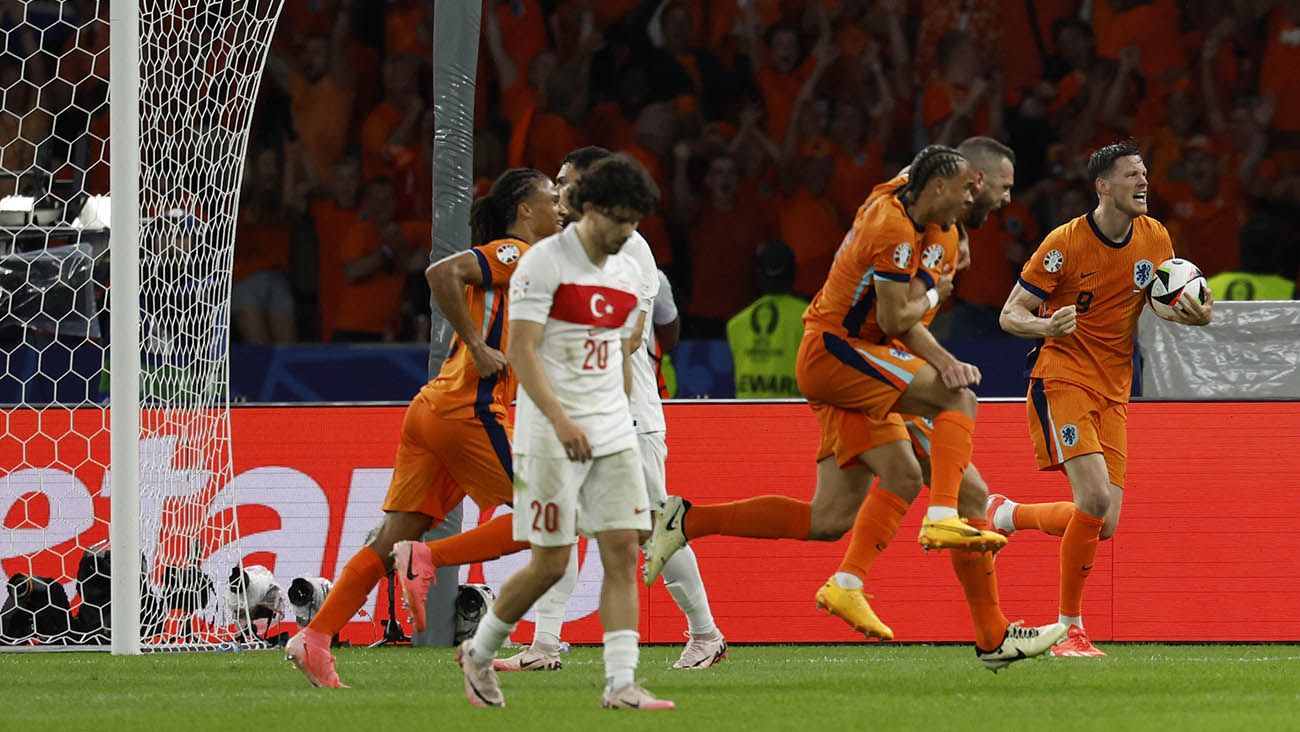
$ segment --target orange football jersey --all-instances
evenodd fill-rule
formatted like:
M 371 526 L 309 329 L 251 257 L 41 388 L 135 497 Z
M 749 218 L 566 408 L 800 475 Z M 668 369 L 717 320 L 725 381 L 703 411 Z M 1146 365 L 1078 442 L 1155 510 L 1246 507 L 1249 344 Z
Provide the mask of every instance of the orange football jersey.
M 934 287 L 936 281 L 942 275 L 951 275 L 955 274 L 959 240 L 959 229 L 955 226 L 944 228 L 934 223 L 927 226 L 919 250 L 916 276 L 923 284 L 926 289 Z M 864 205 L 869 205 L 882 196 L 893 194 L 909 180 L 908 175 L 903 173 L 888 181 L 873 187 Z M 928 328 L 938 313 L 941 305 L 938 305 L 926 312 L 920 323 Z
M 924 230 L 916 225 L 897 197 L 891 194 L 866 203 L 859 209 L 853 225 L 842 241 L 824 285 L 814 298 L 804 317 L 805 327 L 831 333 L 846 338 L 861 339 L 873 343 L 886 343 L 888 339 L 878 325 L 875 312 L 876 298 L 875 281 L 883 280 L 906 283 L 917 273 L 918 251 Z
M 436 377 L 421 389 L 421 395 L 428 400 L 438 414 L 453 418 L 470 418 L 491 412 L 506 417 L 509 405 L 514 400 L 517 383 L 513 374 L 508 368 L 495 376 L 484 379 L 480 377 L 470 353 L 459 337 L 454 336 L 448 356 Z M 529 245 L 518 239 L 504 238 L 471 249 L 482 271 L 483 287 L 471 286 L 466 288 L 466 296 L 471 316 L 488 346 L 504 352 L 506 348 L 508 311 L 507 297 L 510 279 L 522 254 L 529 249 Z
M 1125 403 L 1129 400 L 1132 375 L 1133 337 L 1144 302 L 1144 288 L 1150 284 L 1157 266 L 1174 255 L 1171 240 L 1166 228 L 1152 217 L 1136 217 L 1124 241 L 1109 241 L 1096 226 L 1090 212 L 1052 230 L 1023 268 L 1019 280 L 1021 287 L 1045 301 L 1038 314 L 1045 318 L 1064 306 L 1077 306 L 1077 330 L 1067 337 L 1044 339 L 1031 355 L 1031 377 L 1066 381 L 1083 387 L 1113 401 Z

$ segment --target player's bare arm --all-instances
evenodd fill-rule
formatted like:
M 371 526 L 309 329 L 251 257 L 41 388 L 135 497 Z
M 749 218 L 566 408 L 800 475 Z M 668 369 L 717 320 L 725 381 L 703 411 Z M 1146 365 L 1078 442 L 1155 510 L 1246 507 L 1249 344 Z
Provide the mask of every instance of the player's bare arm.
M 633 330 L 629 337 L 622 339 L 622 345 L 623 363 L 622 367 L 625 394 L 630 398 L 633 384 L 632 365 L 632 354 L 642 346 L 645 321 L 648 314 L 644 311 L 638 311 Z
M 978 368 L 971 364 L 959 361 L 936 340 L 926 327 L 918 323 L 898 338 L 910 352 L 922 358 L 939 372 L 941 379 L 946 387 L 952 390 L 975 386 L 980 383 L 982 376 Z
M 592 458 L 592 445 L 585 432 L 563 409 L 544 371 L 538 351 L 544 328 L 543 324 L 525 320 L 510 320 L 510 337 L 507 348 L 507 357 L 513 369 L 519 384 L 542 413 L 551 423 L 559 441 L 563 444 L 569 461 L 584 462 Z
M 1044 301 L 1017 283 L 1013 288 L 1001 312 L 999 320 L 1000 327 L 1006 332 L 1017 337 L 1032 339 L 1039 338 L 1063 338 L 1073 333 L 1077 326 L 1075 305 L 1071 305 L 1060 308 L 1047 319 L 1035 314 Z
M 904 283 L 885 280 L 877 280 L 875 286 L 878 296 L 877 317 L 882 330 L 891 337 L 898 337 L 919 323 L 926 313 L 941 301 L 951 294 L 953 287 L 953 277 L 945 275 L 937 280 L 934 288 L 920 291 L 914 294 L 910 282 Z
M 624 391 L 630 400 L 633 386 L 632 354 L 639 348 L 641 341 L 640 335 L 644 326 L 645 313 L 639 313 L 637 320 L 635 334 L 631 337 L 622 339 L 622 368 Z
M 1170 321 L 1191 326 L 1204 326 L 1212 323 L 1213 295 L 1207 284 L 1203 289 L 1205 300 L 1204 304 L 1200 303 L 1188 292 L 1184 292 L 1174 306 L 1175 317 Z
M 482 377 L 489 377 L 503 370 L 507 364 L 506 356 L 502 352 L 487 345 L 472 319 L 464 293 L 467 286 L 483 286 L 482 270 L 475 255 L 470 251 L 464 251 L 444 258 L 426 268 L 425 276 L 437 304 L 471 355 L 477 370 Z
M 643 334 L 645 322 L 647 315 L 646 311 L 639 311 L 635 322 L 635 326 L 632 333 L 628 338 L 624 340 L 624 344 L 631 344 L 629 351 L 626 347 L 623 353 L 627 354 L 633 352 L 643 344 Z

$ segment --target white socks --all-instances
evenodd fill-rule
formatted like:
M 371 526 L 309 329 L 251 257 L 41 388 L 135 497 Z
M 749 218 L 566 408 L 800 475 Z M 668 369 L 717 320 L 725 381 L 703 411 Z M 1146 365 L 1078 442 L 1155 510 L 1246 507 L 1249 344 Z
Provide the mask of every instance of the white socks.
M 496 616 L 492 610 L 488 610 L 480 621 L 472 641 L 470 655 L 472 660 L 479 665 L 490 663 L 508 636 L 514 629 L 515 625 L 505 623 Z
M 1061 614 L 1062 615 L 1058 615 L 1058 622 L 1068 627 L 1072 625 L 1077 625 L 1082 629 L 1083 625 L 1081 616 L 1069 616 Z
M 575 544 L 570 553 L 565 573 L 561 579 L 539 598 L 534 607 L 536 614 L 536 624 L 533 645 L 558 649 L 567 604 L 576 587 L 578 572 L 577 548 Z
M 926 517 L 931 521 L 938 521 L 950 518 L 954 518 L 958 516 L 958 512 L 956 508 L 941 506 L 928 506 L 926 513 Z
M 610 691 L 616 691 L 634 682 L 639 658 L 639 634 L 634 630 L 618 630 L 605 633 L 603 637 L 604 649 L 604 660 L 607 680 L 606 689 Z
M 1008 499 L 998 506 L 993 515 L 993 529 L 1010 532 L 1017 530 L 1014 524 L 1014 510 L 1018 504 Z
M 694 637 L 711 638 L 718 632 L 710 608 L 706 591 L 700 573 L 696 556 L 691 547 L 687 545 L 675 553 L 664 566 L 662 572 L 666 588 L 688 620 L 689 634 Z
M 833 576 L 834 583 L 840 588 L 849 590 L 862 589 L 864 585 L 862 579 L 850 573 L 842 572 L 836 572 Z

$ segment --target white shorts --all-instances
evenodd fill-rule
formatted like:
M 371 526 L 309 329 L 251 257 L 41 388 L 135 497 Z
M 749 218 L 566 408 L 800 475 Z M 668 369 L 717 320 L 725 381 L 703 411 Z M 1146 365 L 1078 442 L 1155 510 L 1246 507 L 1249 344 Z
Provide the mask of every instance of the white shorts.
M 667 448 L 664 432 L 638 434 L 638 442 L 647 495 L 652 507 L 666 499 L 666 468 Z
M 576 543 L 579 531 L 588 536 L 611 530 L 632 530 L 647 531 L 651 528 L 650 513 L 640 458 L 636 449 L 629 449 L 581 463 L 558 457 L 547 457 L 516 454 L 514 458 L 514 503 L 513 538 L 538 546 L 566 546 Z

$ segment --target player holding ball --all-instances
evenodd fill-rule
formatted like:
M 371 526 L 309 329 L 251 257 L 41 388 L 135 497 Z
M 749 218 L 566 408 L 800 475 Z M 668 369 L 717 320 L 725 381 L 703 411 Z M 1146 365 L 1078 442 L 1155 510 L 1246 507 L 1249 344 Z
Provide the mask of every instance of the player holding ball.
M 989 527 L 1006 533 L 1031 528 L 1062 537 L 1060 555 L 1059 622 L 1068 627 L 1067 637 L 1051 651 L 1056 656 L 1105 656 L 1091 642 L 1082 624 L 1082 597 L 1100 540 L 1109 538 L 1116 530 L 1123 498 L 1127 449 L 1126 423 L 1132 376 L 1133 341 L 1136 325 L 1158 266 L 1175 256 L 1167 228 L 1147 215 L 1148 173 L 1135 144 L 1125 140 L 1102 148 L 1092 154 L 1087 165 L 1099 199 L 1096 209 L 1051 231 L 1027 263 L 1001 311 L 1000 326 L 1011 335 L 1039 340 L 1029 357 L 1031 368 L 1027 403 L 1029 428 L 1040 470 L 1064 470 L 1072 487 L 1073 502 L 1019 505 L 999 495 L 989 496 Z M 1211 323 L 1213 298 L 1206 287 L 1195 298 L 1188 288 L 1162 316 L 1174 322 L 1199 326 Z

